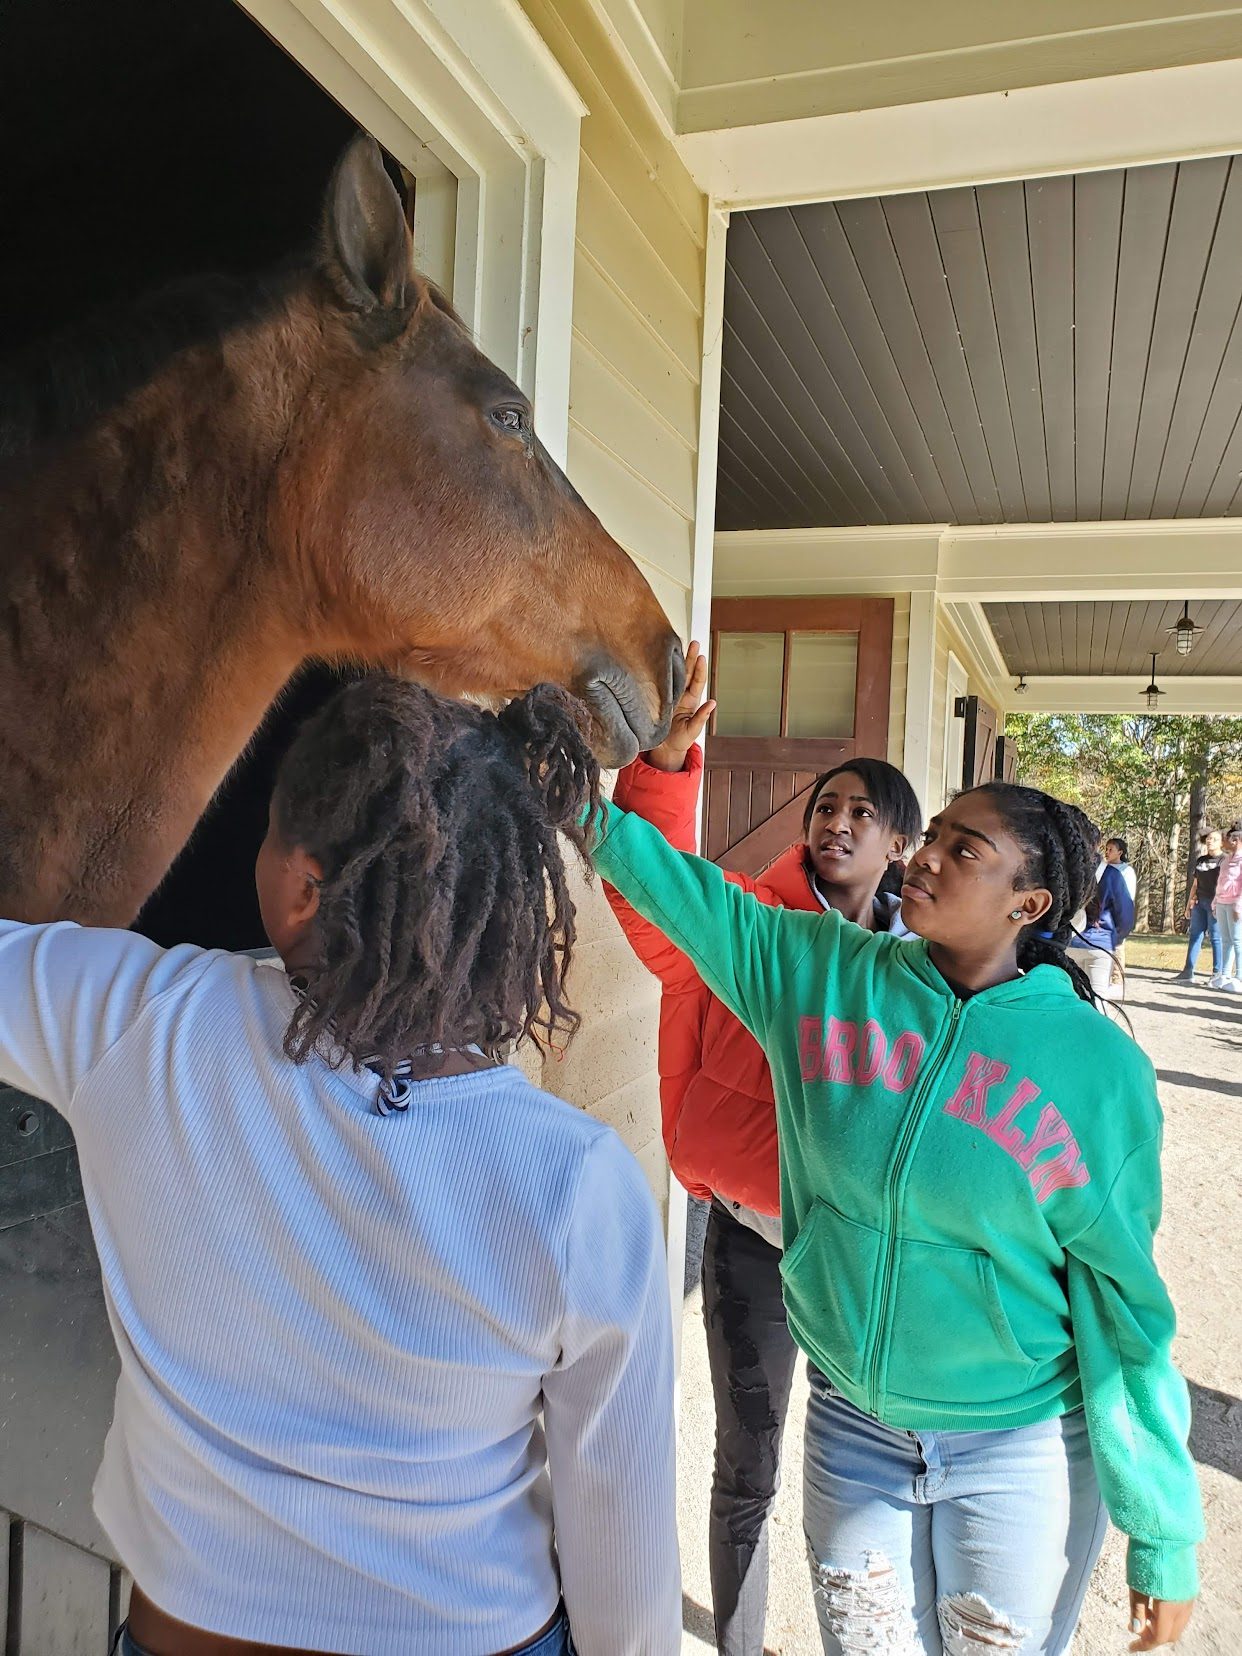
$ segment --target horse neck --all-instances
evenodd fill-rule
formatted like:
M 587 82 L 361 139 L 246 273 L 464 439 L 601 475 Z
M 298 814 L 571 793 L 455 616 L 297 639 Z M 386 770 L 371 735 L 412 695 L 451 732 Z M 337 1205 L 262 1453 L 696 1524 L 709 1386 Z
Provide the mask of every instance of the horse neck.
M 155 626 L 182 637 L 190 671 L 198 671 L 243 633 L 266 632 L 273 617 L 298 614 L 293 564 L 281 561 L 269 530 L 276 471 L 313 371 L 284 336 L 293 326 L 284 313 L 224 339 L 182 351 L 146 384 L 15 483 L 12 474 L 0 486 L 9 564 L 24 563 L 25 586 L 56 597 L 58 620 L 82 644 L 106 638 L 113 656 L 118 629 L 142 631 Z
M 10 752 L 3 767 L 18 777 L 18 819 L 40 824 L 56 848 L 32 902 L 37 911 L 122 922 L 159 878 L 280 689 L 315 644 L 290 620 L 309 610 L 271 545 L 268 522 L 275 468 L 296 417 L 298 386 L 280 372 L 281 347 L 255 329 L 254 337 L 188 351 L 96 426 L 16 485 L 10 476 L 0 490 L 8 611 L 0 610 L 0 688 Z M 131 833 L 105 898 L 79 885 L 100 817 L 150 825 Z M 55 759 L 67 751 L 78 757 L 72 768 Z

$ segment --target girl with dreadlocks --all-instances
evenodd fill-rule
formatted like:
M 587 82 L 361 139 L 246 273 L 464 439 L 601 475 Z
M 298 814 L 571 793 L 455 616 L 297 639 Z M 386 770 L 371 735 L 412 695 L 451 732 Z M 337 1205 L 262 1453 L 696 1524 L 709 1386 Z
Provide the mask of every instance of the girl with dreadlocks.
M 1071 920 L 1093 887 L 1098 835 L 1081 812 L 1033 789 L 994 782 L 960 795 L 932 821 L 901 888 L 907 938 L 757 901 L 707 862 L 674 850 L 641 819 L 608 806 L 594 857 L 598 871 L 689 956 L 708 986 L 758 1037 L 771 1062 L 779 1128 L 784 1296 L 791 1332 L 812 1363 L 803 1506 L 817 1612 L 827 1656 L 881 1648 L 909 1656 L 973 1656 L 992 1651 L 1059 1656 L 1068 1649 L 1108 1513 L 1126 1535 L 1134 1651 L 1176 1641 L 1189 1619 L 1202 1526 L 1194 1468 L 1187 1449 L 1188 1394 L 1169 1357 L 1174 1315 L 1151 1252 L 1160 1206 L 1160 1115 L 1152 1066 L 1131 1039 L 1097 1010 L 1088 979 L 1066 954 Z
M 380 676 L 345 688 L 301 729 L 280 769 L 256 876 L 265 926 L 287 969 L 187 946 L 165 951 L 134 933 L 0 922 L 0 1076 L 50 1101 L 73 1126 L 121 1364 L 114 1419 L 95 1492 L 97 1513 L 137 1586 L 117 1648 L 127 1656 L 260 1656 L 264 1652 L 567 1653 L 601 1656 L 677 1652 L 682 1624 L 674 1508 L 671 1344 L 665 1262 L 654 1206 L 636 1162 L 610 1129 L 532 1086 L 503 1056 L 521 1038 L 569 1039 L 579 1020 L 564 996 L 576 927 L 557 830 L 582 851 L 581 816 L 598 798 L 598 772 L 564 693 L 543 686 L 494 716 Z

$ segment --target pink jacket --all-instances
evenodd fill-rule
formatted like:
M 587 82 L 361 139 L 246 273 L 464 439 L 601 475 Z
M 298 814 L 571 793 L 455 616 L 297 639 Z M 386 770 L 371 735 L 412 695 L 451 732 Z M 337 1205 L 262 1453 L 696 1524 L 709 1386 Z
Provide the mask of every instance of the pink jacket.
M 1215 897 L 1215 907 L 1220 908 L 1242 905 L 1242 850 L 1230 854 L 1221 862 Z

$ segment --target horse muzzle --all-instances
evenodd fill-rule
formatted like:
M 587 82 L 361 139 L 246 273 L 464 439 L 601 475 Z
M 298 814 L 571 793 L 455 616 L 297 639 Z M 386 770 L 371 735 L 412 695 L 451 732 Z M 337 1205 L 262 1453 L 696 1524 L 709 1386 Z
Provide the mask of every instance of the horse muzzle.
M 591 714 L 591 743 L 600 764 L 606 768 L 619 768 L 663 741 L 668 732 L 673 711 L 685 685 L 685 666 L 681 643 L 670 632 L 670 642 L 657 681 L 644 686 L 631 673 L 612 662 L 600 667 L 576 687 L 576 692 Z M 652 713 L 652 702 L 658 702 L 658 713 Z

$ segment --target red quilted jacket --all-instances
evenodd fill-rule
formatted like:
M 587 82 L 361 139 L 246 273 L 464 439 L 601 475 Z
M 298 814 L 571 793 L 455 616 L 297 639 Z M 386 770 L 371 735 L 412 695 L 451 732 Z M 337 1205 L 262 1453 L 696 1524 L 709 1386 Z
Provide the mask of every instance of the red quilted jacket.
M 691 1194 L 705 1199 L 715 1193 L 768 1216 L 780 1213 L 776 1122 L 771 1077 L 763 1050 L 735 1016 L 708 990 L 687 958 L 624 901 L 612 887 L 604 886 L 610 904 L 638 957 L 661 981 L 659 1065 L 664 1144 L 674 1173 Z M 656 770 L 640 757 L 619 773 L 614 796 L 616 804 L 649 820 L 678 849 L 693 850 L 702 761 L 701 749 L 691 748 L 685 770 L 674 775 Z M 757 880 L 733 873 L 729 877 L 770 904 L 806 910 L 822 908 L 811 884 L 802 844 L 791 846 Z

